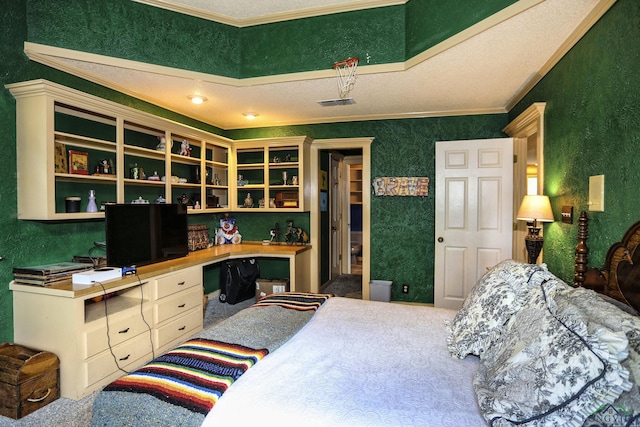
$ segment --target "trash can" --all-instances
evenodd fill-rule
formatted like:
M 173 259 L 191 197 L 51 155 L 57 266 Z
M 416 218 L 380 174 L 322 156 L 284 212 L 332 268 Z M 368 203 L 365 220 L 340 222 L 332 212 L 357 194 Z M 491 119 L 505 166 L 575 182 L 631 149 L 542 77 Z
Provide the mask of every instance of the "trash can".
M 380 280 L 370 280 L 370 300 L 375 301 L 390 302 L 391 296 L 391 289 L 392 281 Z

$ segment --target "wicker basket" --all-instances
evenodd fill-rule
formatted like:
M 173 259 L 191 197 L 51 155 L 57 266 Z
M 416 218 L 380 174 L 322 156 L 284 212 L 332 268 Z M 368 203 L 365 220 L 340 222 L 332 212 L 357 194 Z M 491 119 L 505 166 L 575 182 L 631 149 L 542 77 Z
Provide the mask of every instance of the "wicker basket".
M 209 230 L 207 226 L 202 224 L 200 225 L 188 225 L 188 247 L 189 251 L 194 251 L 202 249 L 206 249 L 209 245 Z

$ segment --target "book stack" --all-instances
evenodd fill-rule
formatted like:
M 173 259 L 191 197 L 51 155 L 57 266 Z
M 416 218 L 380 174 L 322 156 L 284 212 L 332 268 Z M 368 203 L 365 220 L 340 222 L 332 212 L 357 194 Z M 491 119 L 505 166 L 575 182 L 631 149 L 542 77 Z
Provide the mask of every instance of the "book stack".
M 58 263 L 50 264 L 26 267 L 17 267 L 13 268 L 14 282 L 17 283 L 44 286 L 49 286 L 71 280 L 73 274 L 89 270 L 93 268 L 93 264 L 73 262 L 60 262 Z

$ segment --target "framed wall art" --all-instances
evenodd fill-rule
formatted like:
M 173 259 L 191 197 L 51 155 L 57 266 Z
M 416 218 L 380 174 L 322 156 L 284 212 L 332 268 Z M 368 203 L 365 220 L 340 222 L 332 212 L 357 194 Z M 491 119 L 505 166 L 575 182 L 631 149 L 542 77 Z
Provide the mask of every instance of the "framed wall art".
M 73 150 L 69 150 L 69 163 L 68 161 L 69 169 L 69 173 L 71 174 L 88 175 L 88 153 L 80 151 Z
M 320 173 L 320 183 L 319 187 L 321 191 L 327 191 L 328 189 L 328 175 L 327 171 L 321 170 Z
M 68 173 L 69 169 L 68 168 L 67 155 L 64 144 L 59 143 L 55 143 L 54 149 L 55 157 L 55 173 Z
M 373 192 L 375 196 L 411 196 L 424 197 L 428 196 L 429 182 L 429 177 L 375 177 L 372 182 Z

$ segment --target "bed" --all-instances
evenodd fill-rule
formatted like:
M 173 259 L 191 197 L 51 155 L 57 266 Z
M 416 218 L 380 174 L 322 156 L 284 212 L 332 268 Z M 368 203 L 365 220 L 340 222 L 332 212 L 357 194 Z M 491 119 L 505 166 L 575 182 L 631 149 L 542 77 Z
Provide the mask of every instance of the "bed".
M 93 426 L 154 425 L 208 426 L 276 424 L 283 426 L 545 426 L 640 425 L 640 317 L 627 298 L 629 266 L 618 267 L 614 275 L 609 257 L 604 269 L 584 269 L 588 261 L 576 247 L 576 279 L 579 287 L 569 286 L 544 267 L 507 260 L 492 268 L 476 285 L 459 312 L 422 306 L 355 300 L 323 294 L 273 294 L 139 369 L 104 388 L 95 399 L 92 422 Z M 633 263 L 637 244 L 624 239 L 622 243 Z M 618 289 L 603 295 L 587 287 Z M 627 277 L 624 286 L 609 282 Z M 633 241 L 640 241 L 640 225 Z M 591 282 L 606 279 L 606 285 Z M 601 279 L 577 281 L 584 277 Z

